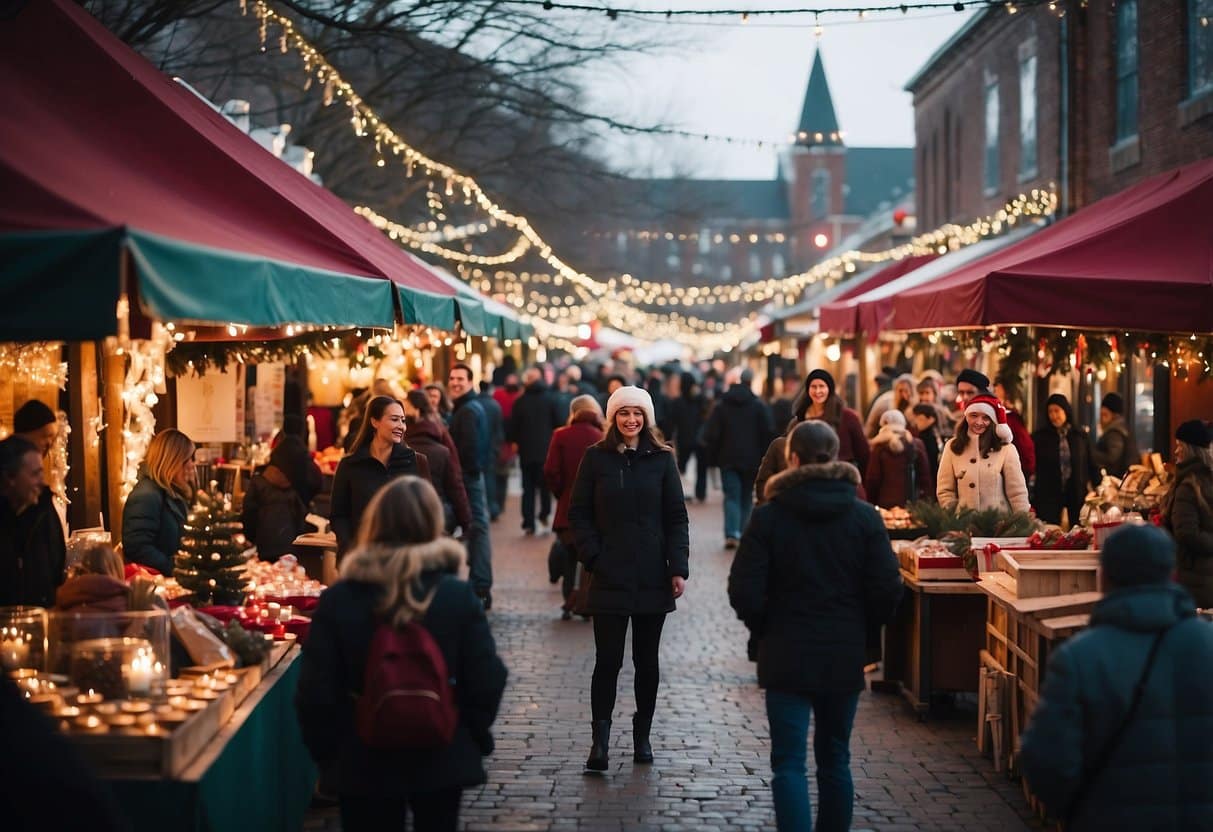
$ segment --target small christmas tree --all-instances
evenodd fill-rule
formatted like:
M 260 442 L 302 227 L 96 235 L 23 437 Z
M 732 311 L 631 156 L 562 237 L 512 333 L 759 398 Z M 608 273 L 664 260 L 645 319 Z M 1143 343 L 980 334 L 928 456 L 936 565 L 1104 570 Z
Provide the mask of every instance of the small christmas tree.
M 217 488 L 217 484 L 212 481 L 210 490 L 197 492 L 197 501 L 190 511 L 183 529 L 181 548 L 176 557 L 174 575 L 180 585 L 194 593 L 196 605 L 243 605 L 246 597 L 246 569 L 250 554 L 238 513 L 231 508 L 230 502 Z

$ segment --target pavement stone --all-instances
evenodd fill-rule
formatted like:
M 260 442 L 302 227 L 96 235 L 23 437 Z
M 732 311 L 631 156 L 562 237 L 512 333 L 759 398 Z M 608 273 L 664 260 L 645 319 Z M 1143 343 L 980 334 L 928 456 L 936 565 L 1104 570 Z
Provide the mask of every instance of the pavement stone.
M 488 783 L 465 792 L 460 829 L 499 832 L 601 832 L 774 829 L 765 709 L 752 664 L 745 658 L 745 631 L 727 604 L 726 583 L 733 552 L 723 550 L 720 492 L 712 489 L 706 504 L 689 503 L 692 548 L 687 593 L 667 620 L 662 643 L 662 682 L 652 738 L 656 761 L 652 766 L 635 766 L 631 760 L 632 673 L 629 659 L 621 672 L 609 771 L 598 777 L 581 773 L 589 745 L 589 684 L 594 656 L 591 625 L 584 620 L 559 621 L 560 588 L 547 582 L 546 558 L 552 535 L 523 536 L 515 495 L 492 529 L 495 582 L 490 624 L 511 677 L 494 731 L 498 750 L 487 761 Z M 975 749 L 976 712 L 962 707 L 920 723 L 900 697 L 863 693 L 852 737 L 852 766 L 856 795 L 853 828 L 879 830 L 1040 829 L 1017 784 L 996 773 Z M 304 828 L 340 832 L 337 809 L 310 810 Z

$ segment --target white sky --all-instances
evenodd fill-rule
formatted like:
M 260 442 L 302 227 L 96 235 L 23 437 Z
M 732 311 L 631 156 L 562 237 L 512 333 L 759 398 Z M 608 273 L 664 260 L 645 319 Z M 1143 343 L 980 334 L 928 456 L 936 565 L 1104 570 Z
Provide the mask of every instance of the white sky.
M 600 71 L 589 81 L 587 108 L 639 124 L 659 121 L 697 132 L 761 139 L 785 139 L 796 126 L 816 47 L 820 47 L 840 126 L 850 146 L 913 146 L 914 140 L 911 96 L 902 90 L 906 82 L 973 13 L 969 12 L 924 10 L 870 16 L 861 23 L 855 15 L 822 18 L 823 34 L 818 42 L 811 17 L 753 18 L 744 26 L 733 16 L 709 25 L 680 25 L 661 22 L 629 24 L 682 43 L 662 55 L 635 57 L 626 67 Z M 776 150 L 668 137 L 626 138 L 612 132 L 604 135 L 604 150 L 616 167 L 637 176 L 685 174 L 701 178 L 768 178 L 774 175 Z M 852 5 L 856 2 L 720 2 L 692 0 L 694 7 L 763 8 Z M 636 3 L 632 7 L 666 8 L 680 3 Z

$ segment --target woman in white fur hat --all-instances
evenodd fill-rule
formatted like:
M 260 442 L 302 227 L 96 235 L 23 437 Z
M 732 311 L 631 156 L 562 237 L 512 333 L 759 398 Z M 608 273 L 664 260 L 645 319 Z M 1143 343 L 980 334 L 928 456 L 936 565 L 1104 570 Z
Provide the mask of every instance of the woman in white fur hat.
M 1012 442 L 1013 434 L 1007 422 L 1005 407 L 990 393 L 982 393 L 968 400 L 965 405 L 964 418 L 959 424 L 954 438 L 946 444 L 940 460 L 936 491 L 939 504 L 945 508 L 960 507 L 981 510 L 992 508 L 1021 512 L 1030 511 L 1028 492 L 1019 457 Z
M 871 452 L 864 482 L 867 499 L 881 508 L 904 507 L 909 503 L 934 494 L 934 477 L 928 466 L 925 444 L 911 434 L 902 413 L 897 410 L 888 410 L 882 415 L 880 431 L 871 443 Z
M 605 439 L 587 449 L 579 467 L 570 502 L 568 518 L 574 535 L 576 552 L 590 578 L 586 611 L 593 616 L 596 656 L 591 689 L 593 745 L 585 769 L 604 772 L 608 767 L 609 735 L 629 620 L 633 629 L 632 650 L 635 673 L 636 711 L 633 721 L 634 761 L 648 764 L 654 760 L 649 738 L 660 677 L 658 654 L 665 615 L 675 609 L 675 599 L 682 595 L 688 575 L 689 529 L 683 491 L 674 453 L 654 432 L 655 416 L 650 393 L 627 385 L 616 390 L 607 401 Z

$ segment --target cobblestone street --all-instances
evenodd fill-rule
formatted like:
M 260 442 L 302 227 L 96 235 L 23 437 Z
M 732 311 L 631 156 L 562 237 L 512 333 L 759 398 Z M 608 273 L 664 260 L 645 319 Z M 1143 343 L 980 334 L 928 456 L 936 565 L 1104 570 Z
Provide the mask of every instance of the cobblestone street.
M 722 548 L 720 492 L 712 491 L 706 504 L 689 506 L 692 525 L 691 580 L 677 612 L 668 618 L 662 644 L 662 683 L 653 737 L 656 762 L 651 766 L 632 765 L 630 723 L 632 708 L 630 659 L 625 659 L 612 739 L 611 770 L 604 776 L 584 776 L 581 769 L 589 747 L 589 681 L 593 664 L 593 637 L 588 621 L 559 621 L 559 587 L 546 582 L 546 554 L 553 536 L 524 537 L 519 528 L 516 496 L 493 529 L 495 583 L 490 623 L 511 676 L 495 731 L 497 751 L 488 762 L 488 784 L 465 794 L 461 827 L 470 830 L 585 830 L 774 829 L 765 713 L 753 666 L 745 657 L 745 630 L 727 605 L 725 586 L 732 553 Z M 861 700 L 852 741 L 852 768 L 857 796 L 853 829 L 906 830 L 1037 829 L 1017 783 L 1010 782 L 975 751 L 975 712 L 963 709 L 920 724 L 900 697 L 864 693 Z M 310 812 L 306 829 L 339 830 L 336 809 Z

